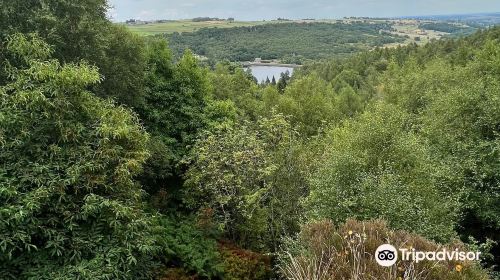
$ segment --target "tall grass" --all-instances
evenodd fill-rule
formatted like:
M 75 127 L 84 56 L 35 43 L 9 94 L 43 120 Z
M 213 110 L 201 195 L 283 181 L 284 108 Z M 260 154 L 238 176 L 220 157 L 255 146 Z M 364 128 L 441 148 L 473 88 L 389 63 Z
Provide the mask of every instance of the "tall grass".
M 420 251 L 437 251 L 445 247 L 452 251 L 457 247 L 461 251 L 468 251 L 467 247 L 459 241 L 455 240 L 445 245 L 438 244 L 417 235 L 403 231 L 391 231 L 384 221 L 361 222 L 350 220 L 336 228 L 330 221 L 315 222 L 304 227 L 297 238 L 285 242 L 286 246 L 279 258 L 279 269 L 283 278 L 291 280 L 442 280 L 488 280 L 488 275 L 477 263 L 468 261 L 424 261 L 417 263 L 410 261 L 402 261 L 401 257 L 392 267 L 383 267 L 377 264 L 374 257 L 374 253 L 379 245 L 388 243 L 393 245 L 397 248 L 414 248 Z

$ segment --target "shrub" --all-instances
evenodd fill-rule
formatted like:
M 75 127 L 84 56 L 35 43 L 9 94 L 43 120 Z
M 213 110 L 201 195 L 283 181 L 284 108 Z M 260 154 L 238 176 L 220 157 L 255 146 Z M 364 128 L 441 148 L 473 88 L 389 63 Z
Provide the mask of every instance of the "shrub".
M 219 248 L 223 259 L 225 273 L 224 280 L 254 280 L 269 279 L 271 275 L 270 257 L 266 256 L 247 250 L 242 249 L 227 243 L 221 243 Z
M 181 268 L 166 268 L 166 269 L 162 271 L 158 277 L 157 276 L 158 280 L 195 280 L 200 279 L 195 275 L 191 275 Z
M 171 265 L 181 268 L 185 271 L 208 279 L 219 277 L 222 275 L 223 268 L 216 240 L 206 235 L 204 231 L 199 228 L 200 224 L 196 225 L 195 221 L 187 217 L 174 218 L 172 217 L 168 218 L 164 217 L 160 223 L 164 230 L 162 238 L 162 248 L 166 248 L 166 261 Z
M 391 267 L 383 267 L 378 265 L 375 260 L 373 254 L 380 245 L 388 243 L 398 248 L 408 248 L 412 247 L 420 251 L 435 251 L 445 248 L 452 250 L 456 249 L 467 251 L 465 245 L 458 241 L 443 245 L 432 242 L 418 235 L 399 230 L 395 231 L 389 229 L 384 221 L 378 221 L 361 222 L 350 219 L 336 228 L 331 221 L 326 220 L 305 225 L 296 239 L 288 240 L 288 244 L 279 257 L 279 266 L 281 274 L 287 279 L 300 280 L 353 279 L 361 280 L 376 279 L 441 280 L 468 279 L 475 280 L 488 279 L 486 272 L 480 269 L 478 263 L 466 261 L 442 261 L 438 262 L 422 261 L 418 263 L 400 260 Z
M 192 150 L 190 168 L 186 174 L 184 202 L 194 209 L 211 209 L 214 221 L 220 229 L 224 230 L 225 237 L 240 246 L 254 250 L 275 250 L 283 233 L 297 232 L 300 228 L 298 223 L 301 213 L 298 201 L 303 194 L 305 182 L 300 172 L 304 169 L 297 158 L 300 153 L 300 143 L 297 139 L 296 132 L 282 115 L 277 114 L 270 118 L 260 118 L 255 125 L 245 122 L 208 133 L 197 141 Z
M 137 118 L 131 111 L 99 98 L 86 89 L 100 81 L 97 69 L 85 63 L 61 65 L 58 61 L 49 58 L 50 48 L 39 38 L 14 35 L 8 38 L 7 51 L 24 62 L 25 68 L 8 68 L 10 82 L 0 89 L 0 278 L 8 279 L 150 279 L 149 272 L 156 262 L 154 258 L 160 249 L 157 245 L 155 218 L 142 211 L 141 190 L 132 178 L 140 171 L 148 153 L 146 146 L 148 136 L 141 127 Z
M 329 131 L 324 141 L 325 151 L 318 161 L 319 168 L 310 177 L 311 190 L 305 202 L 309 217 L 313 219 L 330 219 L 337 223 L 343 222 L 348 218 L 367 220 L 381 218 L 388 221 L 392 228 L 412 231 L 434 240 L 446 241 L 456 235 L 454 228 L 457 222 L 457 215 L 454 211 L 457 206 L 457 195 L 442 188 L 443 182 L 442 177 L 446 170 L 441 164 L 433 161 L 428 145 L 415 133 L 411 131 L 411 124 L 408 120 L 408 115 L 395 106 L 376 102 L 357 118 L 345 122 Z

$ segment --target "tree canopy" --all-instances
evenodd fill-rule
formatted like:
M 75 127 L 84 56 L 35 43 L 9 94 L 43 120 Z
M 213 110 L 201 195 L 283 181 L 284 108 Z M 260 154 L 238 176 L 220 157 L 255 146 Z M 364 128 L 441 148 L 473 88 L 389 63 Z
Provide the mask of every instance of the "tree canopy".
M 377 48 L 387 43 L 402 40 L 383 31 L 392 28 L 385 24 L 284 23 L 229 29 L 205 29 L 189 34 L 175 34 L 165 37 L 138 37 L 106 19 L 107 3 L 103 0 L 67 1 L 22 1 L 6 0 L 0 8 L 0 279 L 157 279 L 161 280 L 226 279 L 236 280 L 291 279 L 406 279 L 418 272 L 420 279 L 485 279 L 498 277 L 500 230 L 500 46 L 500 28 L 494 27 L 460 39 L 447 38 L 420 46 Z M 399 260 L 392 269 L 374 266 L 374 248 L 390 241 L 422 250 L 450 248 L 482 252 L 481 261 L 419 262 Z M 234 60 L 252 60 L 257 56 L 306 63 L 302 68 L 260 84 Z M 269 40 L 271 47 L 262 49 L 258 41 Z M 208 63 L 199 54 L 213 59 Z

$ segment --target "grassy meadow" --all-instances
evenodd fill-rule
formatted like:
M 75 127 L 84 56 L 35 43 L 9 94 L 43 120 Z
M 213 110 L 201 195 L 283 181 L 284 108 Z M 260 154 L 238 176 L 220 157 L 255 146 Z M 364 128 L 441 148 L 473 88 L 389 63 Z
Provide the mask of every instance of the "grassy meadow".
M 247 26 L 251 26 L 260 25 L 268 23 L 267 21 L 236 21 L 232 22 L 226 21 L 211 21 L 195 22 L 191 20 L 180 20 L 176 21 L 172 21 L 161 23 L 142 24 L 134 25 L 126 25 L 133 33 L 137 33 L 143 35 L 152 35 L 165 33 L 170 34 L 176 32 L 182 33 L 183 32 L 194 32 L 202 28 L 209 28 L 213 27 L 218 28 L 227 28 Z

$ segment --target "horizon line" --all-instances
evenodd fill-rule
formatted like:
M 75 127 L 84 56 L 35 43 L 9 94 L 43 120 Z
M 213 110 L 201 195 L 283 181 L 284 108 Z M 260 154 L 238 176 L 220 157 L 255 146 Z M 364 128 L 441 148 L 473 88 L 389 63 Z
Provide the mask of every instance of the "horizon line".
M 223 19 L 232 18 L 236 21 L 251 22 L 267 21 L 278 20 L 279 18 L 289 20 L 339 20 L 347 18 L 357 18 L 380 19 L 404 19 L 437 17 L 462 16 L 485 15 L 500 15 L 500 10 L 495 12 L 485 12 L 465 13 L 435 14 L 413 15 L 385 16 L 348 16 L 328 18 L 314 18 L 310 17 L 298 18 L 289 18 L 277 16 L 276 18 L 268 19 L 249 19 L 243 20 L 236 17 L 228 17 L 206 16 L 198 16 L 190 18 L 186 18 L 166 19 L 164 18 L 150 19 L 130 18 L 132 19 L 144 21 L 157 21 L 161 20 L 176 21 L 191 20 L 197 18 L 201 18 L 205 17 Z M 117 22 L 124 22 L 127 20 L 121 21 L 117 21 L 111 18 L 110 20 Z

